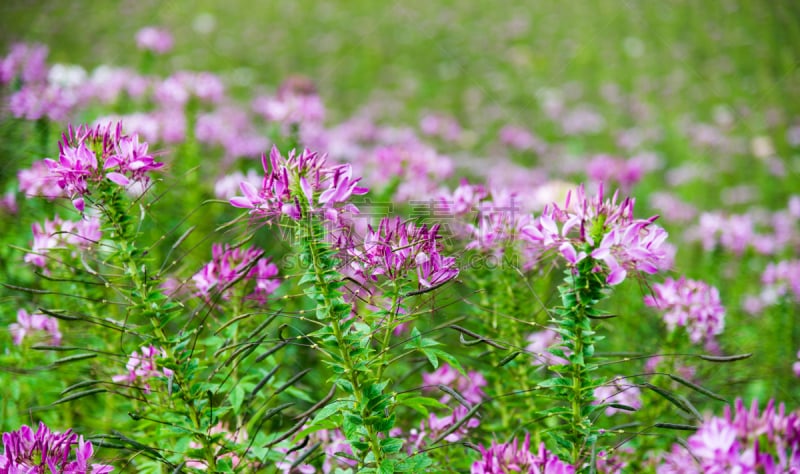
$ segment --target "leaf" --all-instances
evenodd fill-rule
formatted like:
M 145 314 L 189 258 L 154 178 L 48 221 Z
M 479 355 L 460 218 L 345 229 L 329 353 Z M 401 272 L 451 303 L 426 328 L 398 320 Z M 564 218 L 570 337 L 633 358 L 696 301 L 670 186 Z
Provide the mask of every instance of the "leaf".
M 395 471 L 396 461 L 392 459 L 384 459 L 381 463 L 378 470 L 378 474 L 394 474 Z
M 384 453 L 389 454 L 399 452 L 402 448 L 404 440 L 399 438 L 387 438 L 380 441 L 380 445 Z
M 231 406 L 234 413 L 238 415 L 242 411 L 245 395 L 245 391 L 242 385 L 240 384 L 235 386 L 229 395 L 229 401 Z
M 539 383 L 538 386 L 543 388 L 562 387 L 572 387 L 573 383 L 571 380 L 563 377 L 553 377 Z
M 448 407 L 435 399 L 427 397 L 416 396 L 404 397 L 399 396 L 397 399 L 398 404 L 408 407 L 417 411 L 427 417 L 429 413 L 426 407 L 429 406 L 438 409 L 445 409 Z M 417 394 L 409 394 L 413 396 Z
M 318 411 L 311 423 L 313 425 L 321 421 L 326 419 L 335 414 L 341 411 L 349 405 L 352 405 L 352 401 L 338 400 L 327 405 Z

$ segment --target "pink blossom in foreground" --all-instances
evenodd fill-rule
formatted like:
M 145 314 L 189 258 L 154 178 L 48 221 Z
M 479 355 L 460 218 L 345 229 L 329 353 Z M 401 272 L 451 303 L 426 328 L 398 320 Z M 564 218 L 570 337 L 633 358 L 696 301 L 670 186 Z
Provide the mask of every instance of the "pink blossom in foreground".
M 664 244 L 668 235 L 665 230 L 653 224 L 657 216 L 646 219 L 633 219 L 634 198 L 626 198 L 619 203 L 617 192 L 609 199 L 604 199 L 602 184 L 595 198 L 587 198 L 582 185 L 574 193 L 569 192 L 563 208 L 554 203 L 547 206 L 539 218 L 522 228 L 522 236 L 540 251 L 556 250 L 572 267 L 588 257 L 603 265 L 607 284 L 614 285 L 621 283 L 630 271 L 640 271 L 651 274 L 658 272 L 668 255 Z M 598 265 L 594 271 L 602 270 Z
M 512 472 L 516 473 L 537 474 L 574 474 L 575 470 L 573 466 L 559 459 L 556 455 L 545 449 L 544 443 L 540 444 L 538 452 L 530 452 L 530 435 L 526 434 L 521 446 L 516 438 L 512 443 L 501 443 L 493 442 L 489 448 L 479 447 L 482 458 L 472 464 L 470 472 L 474 474 L 507 474 Z
M 370 227 L 364 237 L 362 245 L 350 247 L 347 252 L 352 259 L 350 266 L 353 272 L 362 280 L 376 282 L 380 279 L 395 280 L 407 278 L 415 273 L 419 287 L 428 288 L 444 283 L 456 277 L 459 272 L 454 258 L 441 255 L 441 245 L 438 241 L 439 225 L 430 228 L 403 221 L 398 217 L 391 218 L 387 217 L 382 219 L 377 229 Z
M 105 464 L 90 463 L 93 452 L 92 442 L 85 441 L 83 437 L 76 434 L 70 429 L 63 433 L 53 432 L 41 421 L 35 433 L 29 426 L 23 425 L 19 430 L 3 433 L 2 437 L 3 453 L 0 457 L 0 473 L 17 474 L 49 474 L 53 473 L 76 474 L 105 474 L 113 471 L 113 467 Z M 73 452 L 75 446 L 74 459 L 71 459 Z
M 53 220 L 46 220 L 42 223 L 34 223 L 32 227 L 33 239 L 30 252 L 24 256 L 24 261 L 33 265 L 43 268 L 47 268 L 48 254 L 55 250 L 71 249 L 73 255 L 80 250 L 89 249 L 101 240 L 100 222 L 97 217 L 90 217 L 77 221 L 65 221 L 56 216 Z
M 232 285 L 240 282 L 245 283 L 254 282 L 253 291 L 244 297 L 262 303 L 266 302 L 267 297 L 275 291 L 281 283 L 277 277 L 278 269 L 264 254 L 264 250 L 253 248 L 232 248 L 227 244 L 213 244 L 212 249 L 212 261 L 207 264 L 192 277 L 198 295 L 207 300 L 218 296 L 225 300 L 230 299 L 234 292 Z
M 85 207 L 84 196 L 91 194 L 90 186 L 106 179 L 120 186 L 127 186 L 133 183 L 145 185 L 149 182 L 149 172 L 163 168 L 163 163 L 157 162 L 149 152 L 147 143 L 140 143 L 137 135 L 123 135 L 121 122 L 98 125 L 93 128 L 82 126 L 75 128 L 70 126 L 59 144 L 59 160 L 45 158 L 44 162 L 50 170 L 51 175 L 56 177 L 57 183 L 71 199 L 76 209 L 83 212 Z
M 625 405 L 637 410 L 642 407 L 641 392 L 638 386 L 629 383 L 620 377 L 616 377 L 608 383 L 596 388 L 594 392 L 595 404 L 609 404 L 613 403 L 618 404 Z M 605 408 L 605 415 L 610 416 L 623 410 L 611 406 Z
M 165 30 L 153 27 L 145 27 L 138 31 L 136 35 L 136 44 L 139 49 L 152 51 L 159 54 L 163 54 L 170 51 L 173 46 L 173 39 L 171 34 Z
M 19 309 L 17 313 L 17 321 L 9 325 L 9 330 L 12 336 L 13 343 L 16 345 L 21 345 L 24 338 L 36 336 L 36 333 L 42 332 L 46 333 L 49 339 L 48 345 L 61 345 L 62 335 L 58 327 L 58 319 L 37 313 L 30 314 L 24 309 Z
M 755 399 L 749 410 L 740 399 L 736 399 L 734 413 L 728 405 L 722 417 L 712 417 L 704 421 L 696 433 L 688 439 L 688 450 L 676 444 L 669 453 L 664 454 L 657 469 L 657 474 L 700 474 L 756 473 L 775 474 L 793 473 L 800 471 L 800 412 L 787 413 L 783 404 L 776 408 L 774 401 L 770 401 L 761 414 Z
M 663 283 L 653 285 L 653 294 L 644 297 L 644 302 L 649 306 L 659 308 L 663 313 L 663 317 L 669 331 L 674 331 L 678 326 L 685 327 L 692 343 L 704 342 L 709 343 L 714 341 L 715 336 L 721 334 L 724 328 L 725 316 L 725 310 L 721 303 L 718 290 L 700 281 L 686 279 L 682 277 L 678 281 L 668 277 Z
M 143 347 L 138 351 L 133 351 L 126 365 L 127 374 L 112 376 L 112 382 L 121 383 L 131 386 L 137 383 L 141 383 L 146 394 L 151 393 L 151 387 L 148 380 L 155 377 L 172 377 L 173 373 L 171 369 L 164 368 L 158 369 L 157 358 L 161 358 L 166 357 L 166 352 L 162 349 L 158 349 L 151 345 Z

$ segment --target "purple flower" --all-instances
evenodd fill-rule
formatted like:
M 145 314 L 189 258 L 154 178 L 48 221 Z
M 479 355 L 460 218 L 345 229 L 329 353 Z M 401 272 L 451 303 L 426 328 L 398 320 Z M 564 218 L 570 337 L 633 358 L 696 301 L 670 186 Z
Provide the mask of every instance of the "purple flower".
M 750 408 L 746 408 L 741 399 L 736 399 L 734 412 L 726 406 L 723 417 L 712 417 L 704 421 L 696 433 L 688 439 L 689 452 L 675 444 L 671 452 L 663 457 L 663 464 L 657 470 L 658 474 L 687 473 L 701 473 L 724 474 L 733 472 L 777 474 L 796 471 L 800 464 L 800 411 L 786 414 L 784 404 L 776 409 L 774 401 L 769 402 L 763 412 L 759 414 L 758 403 L 754 400 Z
M 534 365 L 538 365 L 547 366 L 568 364 L 567 360 L 549 352 L 550 348 L 561 344 L 561 337 L 556 331 L 549 329 L 540 331 L 529 334 L 527 338 L 528 344 L 524 350 L 533 356 L 532 361 Z
M 624 378 L 618 377 L 613 379 L 608 383 L 596 388 L 594 392 L 595 404 L 606 404 L 615 403 L 629 406 L 637 410 L 642 407 L 641 394 L 640 389 L 635 385 L 625 383 Z M 612 407 L 606 407 L 605 412 L 606 416 L 610 416 L 620 411 L 619 409 Z
M 555 204 L 548 205 L 540 217 L 521 229 L 522 234 L 538 251 L 556 250 L 562 255 L 569 265 L 574 266 L 589 256 L 598 263 L 596 270 L 606 271 L 606 284 L 613 285 L 621 283 L 630 271 L 640 271 L 651 274 L 655 273 L 665 266 L 668 256 L 666 244 L 667 232 L 653 224 L 657 216 L 642 220 L 633 218 L 634 199 L 628 197 L 618 204 L 618 194 L 607 200 L 603 200 L 603 188 L 601 184 L 597 197 L 588 199 L 582 185 L 573 193 L 569 193 L 563 208 Z
M 137 32 L 136 37 L 136 44 L 139 49 L 152 51 L 159 54 L 165 53 L 171 50 L 173 46 L 173 39 L 170 33 L 165 30 L 152 27 L 145 27 Z
M 305 149 L 299 156 L 292 151 L 284 158 L 274 146 L 268 160 L 266 155 L 262 156 L 262 164 L 265 174 L 260 188 L 245 180 L 239 185 L 244 196 L 235 196 L 229 200 L 232 206 L 249 209 L 251 214 L 266 218 L 270 222 L 284 215 L 298 221 L 302 216 L 302 207 L 301 202 L 305 202 L 310 212 L 319 214 L 324 219 L 330 222 L 337 222 L 342 212 L 357 213 L 358 209 L 353 205 L 345 202 L 353 195 L 361 195 L 366 193 L 367 189 L 356 185 L 361 178 L 353 178 L 350 165 L 326 166 L 327 157 Z M 345 205 L 336 206 L 337 203 Z
M 133 385 L 138 381 L 142 382 L 144 391 L 147 394 L 151 393 L 151 387 L 148 380 L 154 377 L 172 377 L 173 373 L 172 369 L 163 368 L 159 370 L 156 359 L 166 357 L 166 352 L 162 349 L 158 349 L 151 345 L 143 347 L 138 351 L 133 351 L 126 365 L 127 374 L 113 376 L 112 381 L 118 383 L 123 383 L 129 386 Z
M 34 332 L 43 331 L 47 333 L 49 337 L 49 345 L 60 345 L 62 337 L 58 327 L 58 320 L 39 313 L 29 314 L 25 309 L 19 309 L 17 313 L 17 322 L 10 324 L 9 328 L 13 341 L 15 345 L 21 345 L 24 338 L 29 335 L 33 335 Z
M 521 446 L 516 438 L 512 443 L 501 443 L 493 442 L 489 449 L 479 446 L 482 458 L 474 462 L 471 467 L 470 474 L 506 474 L 510 472 L 532 474 L 574 474 L 574 467 L 560 460 L 557 456 L 546 449 L 544 443 L 541 443 L 538 452 L 534 453 L 530 451 L 530 435 L 527 433 Z
M 56 216 L 53 220 L 45 220 L 44 224 L 36 223 L 32 226 L 33 236 L 32 251 L 24 256 L 24 261 L 33 265 L 43 268 L 47 268 L 48 258 L 48 253 L 57 249 L 73 249 L 73 256 L 77 250 L 89 249 L 101 240 L 100 223 L 98 217 L 90 217 L 77 221 L 65 221 Z
M 456 277 L 459 273 L 454 257 L 442 257 L 438 234 L 439 227 L 418 226 L 411 222 L 404 222 L 398 217 L 391 218 L 387 217 L 381 220 L 376 230 L 370 226 L 363 240 L 363 245 L 352 247 L 346 250 L 352 259 L 351 267 L 357 276 L 365 281 L 377 282 L 381 278 L 393 281 L 408 277 L 412 272 L 416 273 L 418 285 L 427 288 L 441 284 Z
M 53 432 L 41 421 L 36 432 L 26 425 L 15 431 L 3 433 L 2 438 L 4 451 L 0 459 L 0 473 L 17 474 L 49 474 L 53 473 L 74 474 L 105 474 L 113 471 L 113 466 L 102 464 L 88 464 L 93 453 L 93 447 L 91 442 L 85 441 L 83 437 L 73 433 L 71 429 L 63 433 Z M 69 460 L 73 445 L 77 445 L 75 460 Z
M 74 128 L 70 126 L 59 145 L 60 152 L 58 161 L 47 158 L 43 160 L 50 170 L 50 174 L 56 178 L 56 183 L 71 198 L 76 209 L 83 212 L 85 204 L 83 197 L 91 193 L 89 185 L 100 181 L 105 178 L 121 186 L 127 186 L 133 183 L 145 185 L 149 182 L 148 172 L 160 169 L 163 165 L 147 153 L 148 145 L 144 143 L 139 143 L 137 135 L 128 136 L 122 134 L 122 122 L 109 122 L 92 128 L 81 126 Z
M 480 372 L 470 371 L 466 377 L 462 375 L 448 364 L 442 364 L 437 370 L 431 373 L 424 373 L 422 376 L 424 385 L 427 390 L 437 390 L 436 385 L 444 385 L 454 389 L 469 403 L 476 404 L 482 401 L 486 395 L 482 388 L 486 386 L 487 382 Z M 438 400 L 442 403 L 448 403 L 451 399 L 450 395 L 445 394 Z
M 678 281 L 668 277 L 663 284 L 653 284 L 653 294 L 645 296 L 644 301 L 648 306 L 659 308 L 664 313 L 663 317 L 669 331 L 673 331 L 679 326 L 685 327 L 692 343 L 706 342 L 711 343 L 717 335 L 721 334 L 724 328 L 725 311 L 720 301 L 718 290 L 701 281 L 689 280 L 682 277 Z
M 227 301 L 233 295 L 232 285 L 241 281 L 254 281 L 254 289 L 245 297 L 263 304 L 266 300 L 267 296 L 273 293 L 280 284 L 277 266 L 264 256 L 264 251 L 256 248 L 232 248 L 227 244 L 213 244 L 212 249 L 212 261 L 205 265 L 192 279 L 197 289 L 197 295 L 207 300 L 211 300 L 214 296 L 219 295 Z

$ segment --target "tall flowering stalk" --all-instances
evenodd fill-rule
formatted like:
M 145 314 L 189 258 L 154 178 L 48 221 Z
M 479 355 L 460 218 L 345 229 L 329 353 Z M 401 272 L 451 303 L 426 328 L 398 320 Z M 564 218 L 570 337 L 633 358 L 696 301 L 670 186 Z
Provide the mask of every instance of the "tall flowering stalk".
M 384 371 L 389 362 L 390 337 L 399 322 L 403 296 L 414 290 L 429 289 L 457 276 L 454 259 L 440 255 L 436 228 L 419 227 L 397 219 L 386 218 L 374 229 L 370 227 L 362 243 L 354 240 L 349 219 L 360 211 L 350 200 L 352 196 L 366 193 L 367 189 L 358 185 L 360 178 L 354 177 L 350 165 L 328 165 L 326 156 L 305 150 L 301 153 L 291 152 L 285 157 L 274 147 L 269 156 L 261 159 L 265 174 L 260 187 L 244 181 L 239 185 L 244 195 L 230 198 L 233 206 L 250 210 L 250 214 L 269 223 L 288 222 L 294 229 L 299 262 L 306 269 L 300 283 L 305 285 L 305 294 L 314 301 L 316 318 L 323 323 L 322 328 L 310 334 L 327 359 L 335 385 L 346 395 L 321 409 L 303 433 L 309 433 L 323 429 L 340 428 L 351 448 L 360 472 L 393 472 L 405 462 L 405 470 L 419 469 L 424 460 L 404 461 L 399 459 L 403 441 L 390 435 L 395 422 L 395 408 L 399 401 L 385 390 L 389 383 Z M 343 270 L 365 286 L 387 288 L 388 309 L 369 311 L 360 317 L 354 317 L 354 303 L 345 298 Z M 417 331 L 415 341 L 432 353 L 431 343 L 424 345 Z M 342 267 L 341 258 L 347 258 L 352 264 L 346 268 Z
M 587 457 L 599 435 L 592 422 L 592 415 L 598 410 L 605 409 L 605 404 L 594 404 L 594 393 L 603 383 L 591 373 L 598 368 L 592 361 L 598 339 L 591 320 L 607 318 L 606 314 L 597 307 L 600 302 L 609 296 L 611 287 L 620 284 L 632 270 L 654 274 L 665 257 L 663 245 L 667 236 L 666 232 L 653 224 L 656 217 L 640 221 L 633 218 L 634 199 L 628 197 L 620 202 L 616 193 L 609 199 L 604 199 L 602 186 L 595 198 L 588 198 L 582 185 L 573 193 L 568 194 L 564 207 L 553 204 L 546 207 L 543 213 L 534 223 L 523 228 L 522 232 L 529 241 L 543 252 L 556 251 L 568 264 L 563 282 L 559 287 L 562 305 L 553 312 L 553 321 L 564 342 L 549 351 L 567 362 L 549 367 L 559 375 L 543 382 L 540 386 L 552 389 L 556 397 L 566 402 L 566 406 L 548 412 L 563 420 L 564 426 L 553 436 L 563 453 L 579 472 L 586 465 Z

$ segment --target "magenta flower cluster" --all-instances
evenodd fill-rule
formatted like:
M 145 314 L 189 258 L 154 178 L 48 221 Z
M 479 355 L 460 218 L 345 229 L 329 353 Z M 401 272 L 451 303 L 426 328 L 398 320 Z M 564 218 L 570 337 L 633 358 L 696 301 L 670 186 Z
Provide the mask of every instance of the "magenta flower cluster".
M 60 345 L 62 339 L 62 335 L 58 327 L 58 320 L 52 317 L 36 313 L 30 314 L 24 309 L 19 309 L 17 313 L 17 322 L 13 323 L 9 325 L 9 330 L 12 336 L 13 343 L 16 345 L 21 345 L 23 340 L 26 336 L 32 336 L 38 333 L 46 333 L 49 338 L 49 345 Z
M 141 382 L 145 393 L 151 393 L 151 387 L 148 381 L 152 378 L 157 377 L 172 377 L 173 373 L 172 369 L 158 367 L 157 358 L 161 358 L 166 357 L 166 352 L 162 349 L 158 349 L 151 345 L 143 347 L 138 351 L 133 351 L 126 365 L 127 373 L 113 376 L 112 381 L 116 383 L 122 383 L 132 386 L 138 382 Z
M 230 299 L 233 294 L 232 286 L 239 282 L 254 282 L 254 289 L 245 298 L 254 300 L 262 304 L 266 301 L 267 296 L 273 293 L 280 286 L 280 281 L 277 277 L 278 269 L 264 254 L 263 250 L 251 247 L 247 248 L 238 247 L 232 248 L 227 244 L 213 244 L 212 249 L 212 261 L 208 263 L 191 278 L 197 290 L 196 294 L 205 300 L 210 300 L 215 297 L 220 297 L 225 300 Z
M 663 283 L 652 285 L 653 293 L 644 297 L 645 305 L 658 308 L 663 312 L 663 318 L 669 331 L 673 331 L 679 326 L 685 328 L 692 343 L 713 343 L 717 335 L 721 334 L 724 328 L 725 316 L 725 310 L 721 303 L 718 290 L 701 281 L 690 280 L 683 277 L 677 280 L 668 277 Z
M 660 270 L 666 258 L 665 241 L 668 233 L 653 223 L 657 216 L 642 220 L 633 218 L 634 199 L 626 198 L 618 204 L 618 192 L 609 199 L 604 200 L 602 185 L 594 198 L 587 198 L 583 185 L 574 192 L 569 193 L 563 208 L 554 203 L 547 206 L 540 217 L 522 229 L 523 234 L 530 242 L 544 250 L 557 250 L 570 265 L 575 265 L 589 256 L 598 263 L 596 270 L 605 272 L 607 285 L 616 285 L 624 281 L 629 271 L 642 271 L 652 275 Z
M 441 254 L 441 247 L 438 224 L 430 228 L 425 225 L 419 226 L 412 222 L 404 221 L 398 217 L 384 217 L 376 229 L 370 226 L 363 239 L 363 245 L 350 247 L 347 252 L 352 259 L 351 268 L 358 277 L 364 281 L 376 282 L 382 278 L 392 281 L 404 278 L 409 274 L 416 273 L 418 283 L 420 287 L 429 288 L 443 283 L 456 277 L 459 272 L 454 257 L 446 257 Z
M 326 165 L 327 155 L 322 155 L 306 150 L 297 155 L 293 149 L 286 157 L 281 155 L 277 148 L 273 147 L 267 160 L 267 155 L 262 155 L 262 165 L 265 173 L 260 189 L 247 181 L 241 181 L 240 188 L 244 195 L 231 198 L 229 203 L 236 207 L 250 209 L 251 214 L 265 218 L 270 221 L 286 216 L 298 221 L 303 215 L 303 206 L 301 200 L 307 204 L 308 212 L 319 213 L 326 220 L 338 222 L 341 211 L 357 213 L 358 209 L 353 205 L 348 203 L 341 207 L 335 207 L 337 203 L 345 204 L 351 196 L 365 194 L 368 190 L 357 185 L 361 178 L 353 178 L 351 166 L 347 164 L 330 166 Z
M 57 249 L 69 249 L 75 251 L 89 248 L 100 241 L 102 235 L 100 229 L 100 223 L 98 217 L 86 217 L 79 221 L 65 221 L 56 216 L 53 220 L 45 220 L 43 224 L 37 223 L 32 225 L 33 237 L 31 251 L 24 256 L 24 261 L 41 268 L 47 268 L 48 253 Z
M 138 135 L 123 135 L 121 122 L 96 126 L 92 128 L 81 126 L 77 128 L 70 127 L 68 133 L 64 134 L 59 146 L 60 151 L 58 161 L 48 158 L 44 160 L 53 176 L 57 176 L 57 184 L 71 198 L 76 209 L 83 212 L 85 207 L 84 196 L 91 194 L 90 185 L 105 178 L 121 186 L 127 186 L 134 182 L 145 186 L 149 181 L 148 172 L 163 168 L 163 163 L 155 161 L 152 155 L 148 154 L 148 143 L 139 143 Z
M 468 403 L 477 404 L 487 397 L 482 388 L 486 386 L 487 382 L 484 376 L 480 373 L 475 371 L 469 371 L 466 377 L 448 364 L 442 364 L 438 369 L 431 373 L 424 373 L 422 376 L 424 384 L 427 390 L 438 390 L 437 385 L 443 385 L 452 388 L 464 398 Z M 447 404 L 451 399 L 451 395 L 445 394 L 438 400 L 442 403 Z
M 530 435 L 526 434 L 521 446 L 516 438 L 512 443 L 501 443 L 493 442 L 489 448 L 480 447 L 481 459 L 472 463 L 470 474 L 507 474 L 512 472 L 530 474 L 574 474 L 575 470 L 573 466 L 561 460 L 557 456 L 546 449 L 543 442 L 536 453 L 530 451 Z
M 688 439 L 688 450 L 676 444 L 670 453 L 666 454 L 657 470 L 657 474 L 726 474 L 731 473 L 754 474 L 758 473 L 771 474 L 800 472 L 800 412 L 786 413 L 784 405 L 776 407 L 773 399 L 760 414 L 757 401 L 753 401 L 749 410 L 740 399 L 736 399 L 734 412 L 727 406 L 723 417 L 713 417 L 704 421 L 697 432 Z
M 24 425 L 17 431 L 7 432 L 2 434 L 3 453 L 0 457 L 0 474 L 105 474 L 113 471 L 113 466 L 90 462 L 93 454 L 93 447 L 91 442 L 85 441 L 83 437 L 73 433 L 71 429 L 63 433 L 53 432 L 41 421 L 38 428 L 35 432 L 28 426 Z M 73 446 L 76 446 L 73 459 Z

